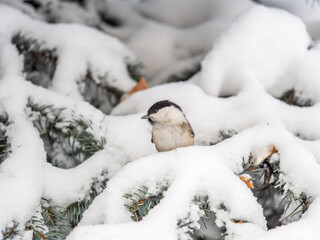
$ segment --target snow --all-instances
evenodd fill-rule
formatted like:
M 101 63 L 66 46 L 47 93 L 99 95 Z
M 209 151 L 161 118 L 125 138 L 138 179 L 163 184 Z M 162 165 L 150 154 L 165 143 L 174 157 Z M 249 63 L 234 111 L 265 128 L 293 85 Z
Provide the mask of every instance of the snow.
M 116 150 L 110 151 L 102 157 L 98 155 L 94 156 L 92 161 L 88 161 L 79 168 L 68 171 L 55 168 L 46 163 L 45 151 L 38 132 L 24 113 L 27 101 L 30 96 L 42 103 L 55 104 L 57 108 L 61 106 L 75 110 L 81 115 L 86 116 L 98 125 L 95 129 L 94 133 L 101 136 L 100 122 L 104 119 L 104 115 L 85 102 L 74 101 L 61 95 L 33 85 L 23 79 L 22 74 L 22 62 L 10 40 L 15 32 L 28 29 L 34 37 L 45 38 L 49 46 L 57 40 L 57 45 L 61 44 L 61 52 L 66 55 L 61 59 L 69 59 L 68 63 L 60 62 L 61 71 L 70 73 L 67 77 L 75 74 L 77 69 L 72 72 L 72 65 L 81 66 L 88 59 L 97 70 L 101 67 L 102 62 L 106 63 L 107 57 L 119 55 L 118 61 L 109 62 L 113 69 L 124 68 L 121 57 L 125 54 L 131 54 L 116 40 L 84 27 L 78 26 L 68 26 L 58 25 L 47 28 L 46 25 L 32 20 L 13 9 L 1 5 L 2 24 L 1 28 L 1 68 L 1 104 L 10 117 L 9 118 L 12 123 L 9 134 L 11 141 L 12 154 L 1 166 L 1 190 L 6 193 L 1 199 L 1 206 L 7 206 L 0 209 L 0 228 L 3 229 L 6 224 L 14 221 L 23 223 L 32 217 L 33 211 L 39 203 L 41 196 L 52 200 L 54 204 L 66 205 L 83 198 L 91 186 L 92 178 L 100 174 L 106 163 L 102 161 L 108 154 L 112 160 L 114 153 L 119 157 L 124 155 L 116 154 Z M 98 59 L 90 60 L 90 53 L 96 46 L 91 44 L 93 40 L 86 43 L 89 37 L 75 45 L 71 36 L 76 36 L 78 32 L 82 37 L 84 32 L 95 39 L 96 43 L 101 42 L 98 52 L 94 53 Z M 118 84 L 119 88 L 129 89 L 133 84 L 133 80 L 125 76 L 121 70 L 114 70 L 115 74 L 121 74 L 122 84 Z M 63 91 L 68 90 L 68 81 L 72 85 L 76 79 L 70 78 L 63 86 Z M 111 175 L 113 167 L 116 171 L 119 163 L 115 163 L 109 170 Z M 109 49 L 109 43 L 112 48 L 104 54 L 100 47 Z M 88 172 L 85 164 L 89 164 L 92 171 Z M 68 32 L 68 28 L 74 30 L 72 34 Z M 85 46 L 92 47 L 87 51 Z M 94 64 L 98 60 L 99 66 Z M 68 44 L 70 48 L 64 49 Z M 103 70 L 107 71 L 105 64 Z M 100 161 L 94 161 L 96 157 Z M 68 41 L 64 40 L 66 36 Z M 56 71 L 59 72 L 59 66 Z
M 153 239 L 158 240 L 190 239 L 185 228 L 178 228 L 177 223 L 190 221 L 196 227 L 202 211 L 192 202 L 195 196 L 208 196 L 210 208 L 216 215 L 216 226 L 226 226 L 227 239 L 262 239 L 317 239 L 320 235 L 320 154 L 319 147 L 320 131 L 319 76 L 320 44 L 316 43 L 308 50 L 312 42 L 304 22 L 287 11 L 263 6 L 247 1 L 207 1 L 150 1 L 110 1 L 107 5 L 110 11 L 127 21 L 127 25 L 121 29 L 114 29 L 114 34 L 123 37 L 123 43 L 116 38 L 87 26 L 66 23 L 48 24 L 40 21 L 42 17 L 28 8 L 23 13 L 11 7 L 0 4 L 0 111 L 8 114 L 10 122 L 8 133 L 12 151 L 9 156 L 0 166 L 0 189 L 3 194 L 0 199 L 0 230 L 4 229 L 14 221 L 18 223 L 21 239 L 31 239 L 31 232 L 24 229 L 24 225 L 40 207 L 40 198 L 50 199 L 52 205 L 62 207 L 87 198 L 94 182 L 108 179 L 107 188 L 96 197 L 84 214 L 81 221 L 68 236 L 66 240 L 99 239 L 114 239 L 133 240 Z M 106 138 L 104 149 L 98 151 L 81 164 L 70 169 L 56 168 L 46 161 L 46 150 L 39 134 L 28 115 L 27 104 L 30 97 L 34 102 L 65 109 L 62 116 L 68 120 L 81 117 L 91 123 L 90 133 L 97 139 Z M 308 209 L 298 220 L 269 230 L 262 208 L 254 194 L 238 176 L 244 172 L 243 162 L 252 154 L 256 167 L 268 156 L 273 146 L 279 152 L 271 157 L 273 161 L 280 161 L 280 179 L 285 183 L 284 187 L 296 195 L 305 194 L 312 200 Z M 166 152 L 158 153 L 151 141 L 151 125 L 140 119 L 154 102 L 169 99 L 179 105 L 190 122 L 195 133 L 195 145 Z M 77 82 L 90 70 L 96 79 L 107 76 L 101 81 L 126 93 L 136 84 L 126 71 L 126 61 L 134 61 L 138 58 L 144 63 L 146 76 L 150 78 L 150 88 L 136 93 L 117 105 L 108 116 L 83 100 Z M 26 80 L 23 71 L 23 60 L 10 40 L 18 33 L 37 40 L 46 48 L 57 50 L 58 60 L 51 86 L 47 89 L 34 85 Z M 133 222 L 130 213 L 125 205 L 129 201 L 123 196 L 133 193 L 143 185 L 155 194 L 164 186 L 168 187 L 159 203 L 139 222 Z M 75 22 L 90 25 L 91 18 L 97 20 L 94 12 L 78 11 L 73 4 L 53 1 L 55 10 L 61 3 L 65 11 L 75 11 L 68 20 L 61 11 L 62 22 Z M 164 83 L 171 74 L 201 62 L 201 71 L 186 82 Z M 313 101 L 311 107 L 301 107 L 289 105 L 277 99 L 286 91 L 294 88 L 300 98 Z M 16 1 L 9 4 L 18 8 L 25 8 L 22 2 Z M 177 15 L 175 10 L 184 3 L 186 8 Z M 221 132 L 230 133 L 230 138 L 222 140 Z M 195 8 L 202 13 L 191 16 Z M 282 1 L 288 9 L 287 1 Z
M 319 81 L 320 71 L 316 63 L 320 60 L 319 44 L 316 44 L 315 47 L 309 50 L 299 66 L 287 77 L 289 78 L 291 77 L 292 84 L 296 90 L 300 92 L 300 96 L 303 100 L 308 98 L 311 99 L 315 102 L 319 102 L 319 96 L 318 94 L 320 86 L 319 85 Z M 306 81 L 310 84 L 305 84 Z
M 90 28 L 76 24 L 68 25 L 62 24 L 48 25 L 41 22 L 35 21 L 15 10 L 2 5 L 0 14 L 2 18 L 0 29 L 1 35 L 10 38 L 19 33 L 27 38 L 33 37 L 50 49 L 57 49 L 58 55 L 58 62 L 54 76 L 52 80 L 52 90 L 56 92 L 82 100 L 82 97 L 77 84 L 89 69 L 93 74 L 93 79 L 106 78 L 100 81 L 113 87 L 118 88 L 125 92 L 131 89 L 135 84 L 126 70 L 125 60 L 134 62 L 135 58 L 131 52 L 116 39 Z
M 154 239 L 174 239 L 167 236 L 174 236 L 176 218 L 183 217 L 193 195 L 200 191 L 205 190 L 209 193 L 215 193 L 213 205 L 212 208 L 218 207 L 222 200 L 232 210 L 226 218 L 236 219 L 245 216 L 245 219 L 252 221 L 262 228 L 266 222 L 261 214 L 261 207 L 256 201 L 249 189 L 246 186 L 226 165 L 221 158 L 210 151 L 201 147 L 196 148 L 180 149 L 174 152 L 153 155 L 149 157 L 141 159 L 133 164 L 129 164 L 117 175 L 109 182 L 108 189 L 98 198 L 105 197 L 106 215 L 105 223 L 112 224 L 116 224 L 122 222 L 126 225 L 130 219 L 121 199 L 124 192 L 128 192 L 131 189 L 144 183 L 148 180 L 149 184 L 153 182 L 158 182 L 161 175 L 167 181 L 172 181 L 169 188 L 160 204 L 152 210 L 145 219 L 147 226 L 145 226 L 143 236 L 140 236 L 138 228 L 132 239 L 147 239 L 151 237 Z M 105 238 L 113 236 L 108 231 L 100 231 Z M 161 226 L 161 233 L 154 235 L 155 227 Z M 77 230 L 70 237 L 73 239 L 78 239 Z M 138 175 L 135 172 L 143 167 L 145 170 Z M 149 229 L 146 228 L 150 223 L 153 228 Z M 199 160 L 199 152 L 201 152 L 201 157 Z M 98 230 L 98 225 L 93 231 Z M 128 181 L 124 182 L 124 176 Z M 198 158 L 196 163 L 194 158 Z M 78 230 L 81 232 L 82 227 Z
M 298 16 L 303 20 L 306 25 L 311 36 L 315 39 L 319 39 L 320 35 L 319 27 L 318 26 L 320 21 L 319 17 L 320 11 L 320 7 L 318 3 L 318 1 L 305 1 L 293 0 L 295 1 L 289 0 L 261 0 L 260 2 L 267 5 L 268 6 L 272 6 L 281 8 L 285 9 L 294 14 Z
M 12 122 L 8 135 L 11 140 L 11 144 L 12 152 L 9 159 L 1 164 L 0 173 L 0 188 L 3 193 L 0 202 L 0 228 L 3 229 L 10 221 L 24 222 L 31 218 L 34 210 L 42 194 L 42 186 L 38 183 L 43 181 L 44 175 L 42 171 L 42 166 L 45 160 L 45 154 L 42 141 L 38 138 L 38 132 L 33 128 L 31 123 L 27 121 L 26 116 L 22 113 L 26 102 L 26 94 L 20 84 L 24 84 L 19 71 L 21 65 L 17 58 L 12 56 L 15 52 L 1 35 L 0 39 L 1 52 L 5 53 L 1 55 L 0 61 L 1 77 L 1 104 L 3 108 L 9 115 Z M 17 100 L 12 92 L 14 92 L 20 96 Z
M 252 82 L 259 81 L 267 90 L 273 86 L 275 82 L 293 68 L 304 56 L 310 43 L 308 34 L 302 21 L 288 13 L 277 9 L 270 9 L 263 7 L 255 7 L 235 20 L 235 23 L 230 26 L 215 43 L 211 52 L 206 57 L 202 63 L 202 69 L 199 84 L 206 92 L 215 96 L 220 95 L 225 96 L 237 94 L 242 89 Z M 274 38 L 274 36 L 282 36 L 278 38 Z
M 225 222 L 228 229 L 240 239 L 248 239 L 248 231 L 254 233 L 252 239 L 271 239 L 275 236 L 284 236 L 286 240 L 291 235 L 298 234 L 300 238 L 302 233 L 298 231 L 293 233 L 291 224 L 265 232 L 265 219 L 261 214 L 261 207 L 256 201 L 251 192 L 246 186 L 234 173 L 234 166 L 241 165 L 242 159 L 238 157 L 249 153 L 252 147 L 265 146 L 272 142 L 278 147 L 281 157 L 281 168 L 288 178 L 286 182 L 294 184 L 296 190 L 310 193 L 313 197 L 318 198 L 320 191 L 317 187 L 319 179 L 320 169 L 313 155 L 300 146 L 299 141 L 284 129 L 272 126 L 260 125 L 249 129 L 226 141 L 212 147 L 193 147 L 180 149 L 171 152 L 152 155 L 135 161 L 127 165 L 115 176 L 110 181 L 108 187 L 99 197 L 99 203 L 104 202 L 105 216 L 104 222 L 109 227 L 103 228 L 99 225 L 94 226 L 90 229 L 84 225 L 75 229 L 68 239 L 81 239 L 84 232 L 89 235 L 98 232 L 103 238 L 116 237 L 113 232 L 121 226 L 126 230 L 130 217 L 123 203 L 123 194 L 138 186 L 147 183 L 159 182 L 159 178 L 170 182 L 170 187 L 161 203 L 152 210 L 144 220 L 146 224 L 143 229 L 144 233 L 142 237 L 140 227 L 128 231 L 130 238 L 125 234 L 121 235 L 125 239 L 170 239 L 174 239 L 174 232 L 172 219 L 176 219 L 182 216 L 190 201 L 190 196 L 194 195 L 199 191 L 208 191 L 212 209 L 216 209 L 218 220 Z M 91 218 L 90 214 L 96 214 L 91 207 L 100 212 L 94 202 L 83 219 L 88 225 L 87 218 Z M 239 226 L 232 222 L 231 219 L 241 219 L 250 222 Z M 318 220 L 308 224 L 311 232 L 316 232 Z M 229 213 L 217 209 L 222 201 L 230 211 Z M 230 152 L 225 150 L 235 146 L 235 142 L 242 146 Z M 161 234 L 155 234 L 155 227 L 161 225 Z M 300 154 L 303 155 L 304 160 L 302 163 Z M 315 202 L 310 205 L 316 207 L 317 203 Z M 307 214 L 300 221 L 304 220 L 308 216 Z M 281 229 L 281 235 L 276 234 Z M 271 237 L 265 238 L 266 233 Z M 312 175 L 305 175 L 306 171 Z M 244 237 L 241 233 L 247 232 Z M 132 223 L 133 227 L 138 224 Z M 138 170 L 144 168 L 143 172 Z M 293 154 L 292 149 L 296 150 Z M 296 188 L 299 185 L 301 189 Z M 299 224 L 297 221 L 294 225 Z
M 145 74 L 151 85 L 155 85 L 163 83 L 175 73 L 191 68 L 185 60 L 194 57 L 200 58 L 195 61 L 194 65 L 198 64 L 211 47 L 214 41 L 220 33 L 237 14 L 255 4 L 247 0 L 237 1 L 230 0 L 228 4 L 232 4 L 233 8 L 230 8 L 220 0 L 213 3 L 207 0 L 195 1 L 190 0 L 187 2 L 179 0 L 174 2 L 173 7 L 171 1 L 152 1 L 136 6 L 142 15 L 152 16 L 150 20 L 145 21 L 142 25 L 135 30 L 133 35 L 126 41 L 127 45 L 144 64 L 146 70 Z M 190 11 L 196 11 L 202 14 L 189 14 Z M 176 9 L 180 9 L 180 13 L 176 14 Z M 153 19 L 158 20 L 156 23 Z

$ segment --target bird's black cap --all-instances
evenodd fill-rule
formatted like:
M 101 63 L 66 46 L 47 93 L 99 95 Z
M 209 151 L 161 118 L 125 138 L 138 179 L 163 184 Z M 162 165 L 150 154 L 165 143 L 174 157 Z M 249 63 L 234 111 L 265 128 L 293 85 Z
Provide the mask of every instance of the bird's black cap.
M 182 111 L 181 107 L 178 105 L 168 100 L 161 100 L 163 101 L 159 101 L 152 105 L 149 109 L 147 113 L 147 115 L 148 115 L 158 112 L 158 110 L 159 110 L 165 107 L 173 106 L 177 108 L 181 111 Z

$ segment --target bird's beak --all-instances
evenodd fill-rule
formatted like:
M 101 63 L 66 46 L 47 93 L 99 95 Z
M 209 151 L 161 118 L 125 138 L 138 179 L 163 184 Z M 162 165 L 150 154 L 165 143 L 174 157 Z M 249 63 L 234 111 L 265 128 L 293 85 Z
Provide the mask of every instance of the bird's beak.
M 142 119 L 149 119 L 149 115 L 145 115 L 140 118 Z

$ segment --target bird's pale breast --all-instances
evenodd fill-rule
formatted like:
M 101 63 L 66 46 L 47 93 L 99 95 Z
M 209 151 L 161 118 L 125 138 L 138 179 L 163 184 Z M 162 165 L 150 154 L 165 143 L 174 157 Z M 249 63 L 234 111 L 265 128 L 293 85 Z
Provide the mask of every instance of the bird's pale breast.
M 169 151 L 179 147 L 184 147 L 188 146 L 193 145 L 194 141 L 194 139 L 190 132 L 191 131 L 187 131 L 179 126 L 173 125 L 161 125 L 157 126 L 153 126 L 152 133 L 152 139 L 155 144 L 156 148 L 159 152 L 165 151 Z

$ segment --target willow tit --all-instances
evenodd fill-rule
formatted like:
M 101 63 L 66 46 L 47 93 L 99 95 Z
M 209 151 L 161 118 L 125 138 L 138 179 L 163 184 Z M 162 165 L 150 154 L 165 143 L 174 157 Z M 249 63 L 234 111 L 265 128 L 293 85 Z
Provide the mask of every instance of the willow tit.
M 149 109 L 146 115 L 141 118 L 144 119 L 148 119 L 152 126 L 152 135 L 151 142 L 154 143 L 156 148 L 158 152 L 169 151 L 181 147 L 189 146 L 194 144 L 194 133 L 192 128 L 189 122 L 186 118 L 180 106 L 168 100 L 165 100 L 154 103 Z

